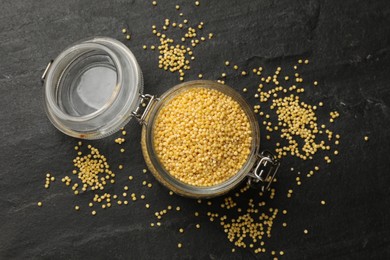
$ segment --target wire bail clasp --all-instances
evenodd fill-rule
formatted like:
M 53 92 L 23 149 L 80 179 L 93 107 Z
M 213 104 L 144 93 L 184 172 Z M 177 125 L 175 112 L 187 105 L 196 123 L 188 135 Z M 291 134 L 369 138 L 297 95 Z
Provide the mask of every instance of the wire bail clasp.
M 251 187 L 260 186 L 261 191 L 269 190 L 270 187 L 280 166 L 280 163 L 272 153 L 268 151 L 263 151 L 262 153 L 258 154 L 258 158 L 253 171 L 249 173 L 248 183 Z
M 140 105 L 132 112 L 132 116 L 136 118 L 140 125 L 146 125 L 146 118 L 153 106 L 154 106 L 155 102 L 159 101 L 159 97 L 158 99 L 156 96 L 148 94 L 141 94 L 140 97 Z M 146 108 L 143 111 L 142 110 L 141 112 L 142 108 Z
M 53 60 L 51 60 L 47 65 L 41 77 L 42 84 L 44 82 L 46 77 L 47 73 L 49 70 L 53 62 Z

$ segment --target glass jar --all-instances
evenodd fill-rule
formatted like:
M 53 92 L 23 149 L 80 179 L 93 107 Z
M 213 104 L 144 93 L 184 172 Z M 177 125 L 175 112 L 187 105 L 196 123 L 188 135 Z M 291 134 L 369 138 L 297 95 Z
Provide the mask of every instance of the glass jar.
M 268 189 L 273 180 L 280 163 L 275 159 L 273 155 L 267 152 L 259 154 L 260 138 L 260 133 L 257 121 L 250 107 L 244 99 L 235 91 L 231 87 L 213 81 L 205 80 L 197 80 L 183 83 L 176 86 L 167 91 L 159 98 L 148 98 L 148 106 L 152 108 L 146 112 L 146 115 L 137 117 L 143 119 L 139 121 L 143 124 L 141 144 L 144 158 L 149 169 L 152 173 L 161 183 L 174 192 L 185 196 L 197 198 L 206 198 L 221 195 L 229 191 L 238 185 L 244 178 L 248 177 L 248 181 L 252 184 L 260 184 L 262 190 Z M 224 182 L 213 186 L 201 187 L 187 184 L 175 178 L 163 167 L 156 154 L 154 140 L 155 122 L 162 107 L 177 95 L 192 88 L 205 88 L 214 89 L 224 94 L 233 98 L 243 109 L 249 120 L 252 132 L 252 137 L 250 153 L 246 161 L 238 172 L 232 177 Z
M 53 61 L 49 63 L 42 77 L 44 83 L 45 101 L 45 110 L 50 120 L 57 129 L 70 136 L 85 139 L 97 139 L 105 137 L 119 130 L 131 119 L 131 114 L 139 105 L 139 95 L 143 90 L 143 78 L 141 70 L 133 54 L 125 45 L 114 39 L 102 37 L 96 37 L 74 44 L 66 49 Z
M 62 132 L 71 136 L 84 139 L 96 139 L 105 137 L 115 132 L 125 125 L 131 118 L 135 118 L 142 126 L 142 138 L 141 143 L 143 155 L 149 169 L 159 182 L 176 193 L 185 196 L 196 198 L 207 198 L 216 196 L 226 193 L 235 187 L 246 178 L 249 184 L 259 186 L 262 191 L 269 189 L 280 164 L 273 155 L 266 151 L 259 153 L 260 141 L 260 133 L 258 124 L 254 114 L 247 103 L 238 93 L 228 86 L 213 81 L 205 80 L 190 81 L 178 85 L 168 90 L 160 97 L 142 93 L 143 89 L 142 73 L 134 56 L 126 46 L 114 39 L 98 37 L 75 44 L 67 49 L 48 65 L 42 77 L 44 83 L 46 112 L 51 122 Z M 238 172 L 231 178 L 217 185 L 205 187 L 189 185 L 175 178 L 163 167 L 156 154 L 153 137 L 155 129 L 155 122 L 161 108 L 178 94 L 192 88 L 205 88 L 214 89 L 230 97 L 239 104 L 249 119 L 252 132 L 252 138 L 250 152 L 246 161 Z

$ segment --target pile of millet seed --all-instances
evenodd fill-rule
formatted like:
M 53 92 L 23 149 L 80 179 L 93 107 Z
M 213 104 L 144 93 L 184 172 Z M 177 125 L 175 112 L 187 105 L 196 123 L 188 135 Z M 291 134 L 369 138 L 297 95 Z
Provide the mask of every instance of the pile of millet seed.
M 236 175 L 246 161 L 250 152 L 252 137 L 251 125 L 247 116 L 239 103 L 229 96 L 217 90 L 205 88 L 195 87 L 184 91 L 178 94 L 162 107 L 158 114 L 154 128 L 154 142 L 157 155 L 165 169 L 174 177 L 187 184 L 198 186 L 213 186 L 223 182 Z
M 122 194 L 114 194 L 109 192 L 105 192 L 107 185 L 114 185 L 116 175 L 111 168 L 106 157 L 100 153 L 98 149 L 90 145 L 87 146 L 85 155 L 82 151 L 83 143 L 80 140 L 74 148 L 76 151 L 77 155 L 73 160 L 73 164 L 74 168 L 71 175 L 67 175 L 62 178 L 62 182 L 67 186 L 70 187 L 74 195 L 78 195 L 84 193 L 91 193 L 92 197 L 86 208 L 90 208 L 92 216 L 97 214 L 98 209 L 102 209 L 102 210 L 110 208 L 115 204 L 119 206 L 124 205 L 129 205 L 129 201 L 137 202 L 137 195 L 129 191 L 129 184 L 124 184 Z M 48 173 L 46 177 L 45 187 L 47 190 L 50 186 L 50 182 L 54 181 L 55 177 Z M 120 145 L 125 142 L 125 138 L 119 137 L 115 139 L 115 143 Z M 141 184 L 147 188 L 151 188 L 152 184 L 145 181 Z M 83 208 L 78 205 L 74 205 L 74 210 L 78 211 Z M 128 179 L 129 183 L 133 181 L 133 176 L 129 174 Z M 146 196 L 143 194 L 140 195 L 141 200 L 145 200 Z M 123 165 L 118 165 L 118 170 L 123 170 Z M 145 201 L 145 207 L 150 209 L 150 205 Z M 127 132 L 122 129 L 122 135 L 125 136 Z M 38 203 L 39 208 L 44 204 L 40 201 Z M 146 168 L 142 172 L 147 173 Z
M 204 26 L 204 22 L 200 22 L 191 26 L 189 24 L 189 20 L 183 18 L 184 14 L 179 12 L 179 21 L 171 21 L 170 19 L 166 18 L 161 28 L 157 28 L 157 25 L 152 25 L 152 33 L 159 39 L 159 43 L 157 47 L 154 45 L 149 46 L 149 49 L 153 51 L 158 50 L 159 54 L 158 59 L 159 57 L 158 67 L 163 70 L 173 72 L 171 73 L 178 72 L 180 81 L 184 81 L 185 71 L 191 69 L 190 62 L 195 59 L 194 52 L 194 48 L 207 40 L 211 39 L 213 36 L 212 32 L 202 36 L 203 35 L 202 31 Z M 167 35 L 169 28 L 182 32 L 180 39 L 181 43 L 176 43 L 173 37 Z M 148 49 L 148 45 L 143 45 L 144 50 Z M 176 10 L 180 10 L 180 6 L 176 4 Z M 156 6 L 158 2 L 154 1 L 152 5 Z M 199 7 L 199 2 L 196 1 L 195 5 Z M 202 77 L 200 73 L 199 77 Z

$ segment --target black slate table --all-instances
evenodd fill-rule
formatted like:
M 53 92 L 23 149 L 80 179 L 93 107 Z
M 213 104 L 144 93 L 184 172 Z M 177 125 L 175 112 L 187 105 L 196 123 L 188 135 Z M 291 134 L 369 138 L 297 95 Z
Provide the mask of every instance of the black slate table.
M 267 1 L 201 1 L 198 8 L 190 1 L 158 1 L 158 6 L 153 8 L 150 1 L 128 1 L 124 0 L 102 1 L 83 0 L 53 1 L 2 0 L 0 4 L 0 137 L 0 259 L 248 259 L 253 258 L 272 259 L 271 251 L 285 251 L 281 259 L 388 259 L 390 255 L 390 155 L 390 3 L 386 1 Z M 310 163 L 291 158 L 284 160 L 275 185 L 278 194 L 272 202 L 273 207 L 288 210 L 288 214 L 282 219 L 288 223 L 287 229 L 281 226 L 281 220 L 276 221 L 271 238 L 266 240 L 267 254 L 255 255 L 251 249 L 236 249 L 235 254 L 218 222 L 209 222 L 206 216 L 196 220 L 193 214 L 196 209 L 202 214 L 218 208 L 222 198 L 212 200 L 213 205 L 198 204 L 190 199 L 170 195 L 150 174 L 143 175 L 144 163 L 140 147 L 140 127 L 135 124 L 127 125 L 126 152 L 122 154 L 113 141 L 119 134 L 95 142 L 87 142 L 99 148 L 109 158 L 111 165 L 124 164 L 123 176 L 118 177 L 118 186 L 124 185 L 126 175 L 133 174 L 135 181 L 131 189 L 138 194 L 145 193 L 152 208 L 148 210 L 139 202 L 98 212 L 94 218 L 87 207 L 88 194 L 76 197 L 59 180 L 71 172 L 76 140 L 62 134 L 51 125 L 43 110 L 43 93 L 40 77 L 46 64 L 68 45 L 85 38 L 98 35 L 111 37 L 121 40 L 134 52 L 144 73 L 146 93 L 161 94 L 179 82 L 177 76 L 157 69 L 157 53 L 142 50 L 142 45 L 157 44 L 156 39 L 151 32 L 152 24 L 161 25 L 165 18 L 178 19 L 177 3 L 191 22 L 204 21 L 206 31 L 214 32 L 214 39 L 196 48 L 196 58 L 186 76 L 186 80 L 196 79 L 199 72 L 207 79 L 217 79 L 224 68 L 224 61 L 229 60 L 243 67 L 263 66 L 271 71 L 277 66 L 290 67 L 300 58 L 308 58 L 310 63 L 303 73 L 305 79 L 319 81 L 319 87 L 308 90 L 304 98 L 308 102 L 324 101 L 325 107 L 318 117 L 328 117 L 329 111 L 338 110 L 341 116 L 331 128 L 342 136 L 338 149 L 340 153 L 328 166 L 321 157 Z M 181 206 L 182 210 L 165 218 L 161 227 L 152 229 L 149 224 L 156 221 L 153 212 L 168 205 Z M 304 172 L 315 164 L 321 165 L 320 172 L 297 188 L 291 168 Z M 47 191 L 43 188 L 45 175 L 48 171 L 58 178 Z M 245 86 L 239 77 L 231 76 L 227 83 L 239 91 Z M 275 140 L 268 140 L 262 135 L 262 148 L 274 148 Z M 121 28 L 128 28 L 132 36 L 130 42 L 124 39 Z M 242 93 L 251 104 L 255 104 L 254 92 Z M 147 190 L 140 184 L 143 179 L 151 182 L 153 187 Z M 286 191 L 293 187 L 295 192 L 290 200 L 285 197 Z M 72 208 L 79 203 L 82 208 L 78 213 Z M 195 230 L 194 223 L 201 223 L 201 230 Z M 43 208 L 36 207 L 38 200 L 43 202 Z M 185 227 L 185 234 L 178 233 L 180 227 Z M 177 249 L 177 242 L 183 243 L 183 248 Z M 325 206 L 320 204 L 321 199 L 327 201 Z M 364 136 L 369 136 L 368 143 L 363 140 Z

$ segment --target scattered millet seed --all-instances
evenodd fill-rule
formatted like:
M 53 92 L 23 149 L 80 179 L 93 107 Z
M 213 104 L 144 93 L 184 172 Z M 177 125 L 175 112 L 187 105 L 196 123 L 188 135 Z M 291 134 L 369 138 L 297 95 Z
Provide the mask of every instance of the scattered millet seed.
M 204 75 L 200 74 L 199 73 L 198 78 L 202 79 L 200 78 L 203 78 L 203 76 Z
M 115 143 L 119 144 L 123 144 L 121 143 L 125 142 L 125 139 L 123 138 L 116 138 L 115 141 Z
M 179 231 L 180 233 L 184 233 L 184 229 L 182 228 L 180 228 Z
M 37 204 L 39 208 L 40 207 L 42 206 L 42 202 L 38 202 Z
M 124 153 L 125 151 L 124 147 L 123 149 L 122 147 L 120 150 L 121 153 Z
M 205 41 L 207 39 L 204 37 L 199 37 L 196 32 L 197 27 L 200 31 L 203 27 L 203 22 L 201 22 L 194 28 L 190 26 L 181 38 L 180 36 L 182 42 L 189 42 L 188 45 L 181 45 L 175 44 L 173 38 L 159 32 L 157 32 L 156 28 L 152 28 L 152 33 L 159 38 L 160 44 L 157 48 L 159 51 L 158 67 L 163 70 L 172 72 L 176 72 L 180 75 L 179 80 L 184 82 L 184 71 L 190 69 L 190 61 L 195 59 L 192 48 L 196 47 L 200 43 Z M 162 29 L 166 29 L 169 24 L 169 20 L 167 18 Z M 175 23 L 173 27 L 177 25 L 179 29 L 183 29 L 183 24 L 177 24 Z M 189 23 L 186 18 L 183 22 L 185 24 Z M 182 12 L 180 15 L 182 16 Z M 209 36 L 210 39 L 210 33 Z
M 173 191 L 169 191 L 169 195 L 173 196 L 172 195 L 174 194 Z
M 177 248 L 182 248 L 182 244 L 180 243 L 179 242 L 177 246 L 179 247 Z
M 150 205 L 148 204 L 145 205 L 146 208 L 150 208 Z
M 196 228 L 199 229 L 200 228 L 200 224 L 196 224 Z
M 326 203 L 323 199 L 321 202 L 322 205 L 325 205 Z
M 119 165 L 118 167 L 119 169 L 123 169 L 123 165 Z
M 243 92 L 247 92 L 247 88 L 243 88 L 242 92 L 243 90 Z
M 365 141 L 368 141 L 369 139 L 368 135 L 367 137 L 366 135 L 364 138 Z
M 126 37 L 127 40 L 130 40 L 131 39 L 131 35 L 129 34 L 127 34 Z
M 152 1 L 152 5 L 155 6 L 157 5 L 157 1 Z
M 91 213 L 93 216 L 96 215 L 96 211 L 92 211 Z
M 308 230 L 306 228 L 304 231 L 304 234 L 308 234 Z
M 200 2 L 199 1 L 195 1 L 195 5 L 198 6 L 200 5 Z
M 225 61 L 225 65 L 228 66 L 230 65 L 230 62 L 229 61 Z
M 80 207 L 76 205 L 74 208 L 77 212 L 80 208 Z
M 177 5 L 175 6 L 176 10 L 179 10 L 181 8 L 179 7 L 181 6 Z

